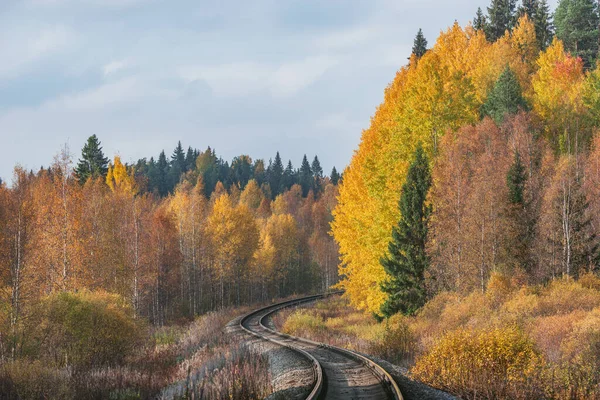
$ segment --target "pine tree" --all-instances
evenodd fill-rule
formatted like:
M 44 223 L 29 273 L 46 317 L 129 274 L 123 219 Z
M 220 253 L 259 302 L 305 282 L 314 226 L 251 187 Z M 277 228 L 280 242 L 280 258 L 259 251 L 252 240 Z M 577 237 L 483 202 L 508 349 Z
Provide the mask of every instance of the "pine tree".
M 288 160 L 288 163 L 284 172 L 283 177 L 283 186 L 284 190 L 289 190 L 296 182 L 296 178 L 294 169 L 291 160 Z
M 309 163 L 306 155 L 304 155 L 300 169 L 299 174 L 299 182 L 302 188 L 303 196 L 306 197 L 308 193 L 312 188 L 313 184 L 313 173 L 311 167 Z
M 529 19 L 529 20 L 534 21 L 536 13 L 538 6 L 538 0 L 523 0 L 521 5 L 518 10 L 517 14 L 521 17 L 525 15 L 527 15 Z
M 189 146 L 185 158 L 185 165 L 184 172 L 191 171 L 189 170 L 194 170 L 197 156 L 196 155 L 196 151 L 193 150 L 191 146 Z
M 595 0 L 561 0 L 555 12 L 554 18 L 554 22 L 556 29 L 556 36 L 563 41 L 564 47 L 575 56 L 581 57 L 586 68 L 591 68 L 598 54 L 599 21 L 598 6 Z
M 534 264 L 531 254 L 532 243 L 535 235 L 536 225 L 535 213 L 529 207 L 530 203 L 525 200 L 525 186 L 527 182 L 527 175 L 525 167 L 521 160 L 520 153 L 515 151 L 513 162 L 507 174 L 506 180 L 508 188 L 508 196 L 507 219 L 509 223 L 507 229 L 507 236 L 511 242 L 507 246 L 508 260 L 513 266 L 521 268 L 530 273 Z
M 268 170 L 268 180 L 272 193 L 273 198 L 282 193 L 282 185 L 284 168 L 282 162 L 279 152 L 277 152 L 275 158 L 274 162 L 269 166 Z
M 412 47 L 412 52 L 416 57 L 420 58 L 426 53 L 428 44 L 423 34 L 422 29 L 419 29 L 419 30 L 414 40 L 413 49 Z
M 311 165 L 311 169 L 313 174 L 314 180 L 314 184 L 313 188 L 315 192 L 316 193 L 320 192 L 322 188 L 323 174 L 323 170 L 320 164 L 320 162 L 317 156 L 315 155 Z
M 493 0 L 489 8 L 488 6 L 489 23 L 487 24 L 486 37 L 491 42 L 495 42 L 504 35 L 507 30 L 512 30 L 516 22 L 516 15 L 515 10 L 516 4 L 516 0 Z
M 414 159 L 411 164 L 404 184 L 399 202 L 399 207 L 401 216 L 399 221 L 392 231 L 392 239 L 388 247 L 388 253 L 380 261 L 389 277 L 380 287 L 389 296 L 381 309 L 383 316 L 388 317 L 399 312 L 406 314 L 413 314 L 426 303 L 426 291 L 424 283 L 424 273 L 428 265 L 428 257 L 425 250 L 431 206 L 426 204 L 427 195 L 432 183 L 429 161 L 420 143 L 415 152 Z
M 92 135 L 88 139 L 82 150 L 82 156 L 78 163 L 77 167 L 75 168 L 75 172 L 80 183 L 83 184 L 91 177 L 95 178 L 100 177 L 104 178 L 108 170 L 108 164 L 109 160 L 104 155 L 102 149 L 101 144 L 96 135 Z
M 545 50 L 551 43 L 554 35 L 553 30 L 552 16 L 550 10 L 550 8 L 546 0 L 539 0 L 535 2 L 537 6 L 533 20 L 535 28 L 536 36 L 540 49 Z
M 485 31 L 487 24 L 487 19 L 485 15 L 483 13 L 480 7 L 478 7 L 475 17 L 473 21 L 473 28 L 477 30 L 481 30 Z
M 505 69 L 501 74 L 482 108 L 482 115 L 489 115 L 496 123 L 500 124 L 503 120 L 506 114 L 515 114 L 520 110 L 527 110 L 528 106 L 522 94 L 521 88 L 516 75 L 507 65 Z
M 339 179 L 340 181 L 340 176 L 335 166 L 332 169 L 330 176 L 331 181 L 333 185 L 338 185 Z
M 177 184 L 179 183 L 181 176 L 186 171 L 186 167 L 185 153 L 182 146 L 181 142 L 179 141 L 171 156 L 170 165 L 168 176 L 167 191 L 172 192 Z
M 156 166 L 156 187 L 160 196 L 166 196 L 169 192 L 169 184 L 168 179 L 170 170 L 164 150 L 160 154 Z
M 516 151 L 513 163 L 507 174 L 507 183 L 509 190 L 509 202 L 514 205 L 518 205 L 522 207 L 525 205 L 524 194 L 524 189 L 527 178 L 525 168 L 521 161 L 520 153 Z

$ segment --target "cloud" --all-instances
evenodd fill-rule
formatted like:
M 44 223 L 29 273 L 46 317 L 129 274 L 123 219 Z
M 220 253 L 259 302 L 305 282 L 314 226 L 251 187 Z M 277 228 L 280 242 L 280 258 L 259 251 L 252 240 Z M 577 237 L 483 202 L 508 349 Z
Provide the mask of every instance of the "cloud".
M 329 69 L 336 65 L 337 61 L 331 57 L 326 56 L 308 57 L 300 62 L 284 64 L 275 70 L 274 74 L 270 81 L 270 91 L 276 97 L 285 97 L 293 94 L 316 81 Z
M 0 55 L 2 55 L 2 63 L 0 63 L 0 79 L 5 78 L 13 78 L 22 74 L 32 67 L 41 62 L 44 58 L 63 50 L 73 43 L 74 39 L 74 33 L 69 29 L 62 25 L 57 25 L 52 27 L 37 28 L 25 27 L 19 30 L 5 29 L 11 31 L 11 35 L 0 35 Z
M 28 0 L 27 5 L 34 7 L 60 7 L 76 5 L 81 6 L 89 6 L 107 8 L 115 8 L 122 9 L 153 1 L 154 0 Z
M 168 100 L 177 98 L 179 91 L 172 89 L 164 89 L 154 82 L 138 77 L 127 77 L 114 82 L 104 84 L 89 90 L 73 94 L 65 95 L 45 103 L 41 107 L 46 110 L 75 111 L 95 111 L 119 107 L 129 103 L 134 103 L 149 97 L 156 99 Z
M 206 82 L 217 96 L 230 97 L 243 97 L 254 93 L 265 92 L 276 98 L 292 96 L 317 80 L 329 69 L 338 64 L 336 60 L 327 56 L 306 57 L 302 61 L 284 63 L 277 66 L 252 62 L 231 63 L 219 65 L 203 66 L 186 66 L 178 68 L 178 73 L 181 79 L 188 83 L 200 80 Z
M 131 64 L 128 60 L 124 59 L 126 60 L 114 61 L 113 61 L 107 64 L 102 68 L 104 76 L 107 77 L 116 73 L 131 66 Z

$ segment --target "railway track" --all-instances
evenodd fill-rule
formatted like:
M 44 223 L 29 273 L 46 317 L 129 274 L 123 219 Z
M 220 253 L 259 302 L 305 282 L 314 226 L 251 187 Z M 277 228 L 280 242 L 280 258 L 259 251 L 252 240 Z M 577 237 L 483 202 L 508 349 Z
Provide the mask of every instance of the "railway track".
M 327 295 L 315 295 L 279 303 L 256 310 L 242 317 L 240 321 L 240 327 L 248 333 L 254 336 L 288 348 L 300 354 L 311 362 L 313 367 L 313 385 L 306 400 L 330 399 L 388 399 L 403 400 L 402 394 L 393 378 L 380 366 L 366 357 L 352 351 L 284 334 L 269 328 L 266 322 L 271 315 L 283 309 L 318 300 Z

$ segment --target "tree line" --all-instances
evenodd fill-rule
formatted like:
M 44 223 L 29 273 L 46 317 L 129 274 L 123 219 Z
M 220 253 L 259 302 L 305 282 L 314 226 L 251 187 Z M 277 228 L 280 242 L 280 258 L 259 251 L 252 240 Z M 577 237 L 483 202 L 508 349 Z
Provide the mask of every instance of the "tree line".
M 203 152 L 189 146 L 186 152 L 179 141 L 171 156 L 168 158 L 163 149 L 156 160 L 152 156 L 149 160 L 143 158 L 132 164 L 140 191 L 154 193 L 165 196 L 172 193 L 182 177 L 192 182 L 201 176 L 203 180 L 205 197 L 210 197 L 219 181 L 228 189 L 235 186 L 243 190 L 250 180 L 254 180 L 272 200 L 298 183 L 301 187 L 304 198 L 311 191 L 318 194 L 324 190 L 325 176 L 317 155 L 309 162 L 307 156 L 303 157 L 300 168 L 294 168 L 290 159 L 284 168 L 279 152 L 266 164 L 263 159 L 252 160 L 248 155 L 242 155 L 234 158 L 230 164 L 216 155 L 215 151 L 209 147 Z M 82 185 L 91 176 L 106 176 L 108 161 L 99 150 L 99 140 L 94 134 L 88 140 L 83 150 L 81 159 L 75 170 L 77 176 Z M 334 166 L 328 178 L 335 186 L 342 177 Z
M 584 46 L 560 40 L 561 8 L 569 8 L 568 19 L 584 4 L 593 5 L 589 32 L 597 36 L 597 5 L 584 1 L 561 1 L 554 17 L 556 34 L 547 45 L 539 41 L 535 17 L 514 11 L 514 2 L 508 2 L 508 17 L 522 15 L 498 37 L 491 37 L 487 26 L 461 28 L 457 23 L 443 33 L 429 50 L 423 37 L 415 40 L 415 51 L 407 66 L 402 67 L 389 87 L 343 177 L 332 229 L 341 251 L 340 282 L 354 305 L 382 316 L 398 312 L 415 313 L 433 294 L 447 290 L 465 293 L 484 289 L 493 271 L 533 284 L 542 283 L 560 276 L 576 277 L 587 271 L 597 271 L 599 266 L 596 180 L 600 119 L 600 70 L 595 63 L 596 53 L 582 53 Z M 586 36 L 572 27 L 572 35 Z M 501 3 L 494 1 L 489 12 Z M 538 8 L 545 2 L 531 2 Z M 522 10 L 531 3 L 523 1 Z
M 85 146 L 78 164 L 74 165 L 69 149 L 63 148 L 50 167 L 34 172 L 16 166 L 11 186 L 0 184 L 0 322 L 1 326 L 0 355 L 16 357 L 27 352 L 24 344 L 41 299 L 55 292 L 102 291 L 117 294 L 131 304 L 136 316 L 157 325 L 162 325 L 221 308 L 325 289 L 337 281 L 337 247 L 328 233 L 332 210 L 336 203 L 337 186 L 317 170 L 306 193 L 300 182 L 271 192 L 267 176 L 260 185 L 256 173 L 249 173 L 243 184 L 235 177 L 227 183 L 216 181 L 208 197 L 202 168 L 208 154 L 213 159 L 213 149 L 197 155 L 195 167 L 182 173 L 172 191 L 162 195 L 156 187 L 150 192 L 149 176 L 137 170 L 136 165 L 125 165 L 118 156 L 110 163 L 104 155 L 98 138 L 92 136 Z M 177 161 L 172 160 L 169 171 L 178 168 Z

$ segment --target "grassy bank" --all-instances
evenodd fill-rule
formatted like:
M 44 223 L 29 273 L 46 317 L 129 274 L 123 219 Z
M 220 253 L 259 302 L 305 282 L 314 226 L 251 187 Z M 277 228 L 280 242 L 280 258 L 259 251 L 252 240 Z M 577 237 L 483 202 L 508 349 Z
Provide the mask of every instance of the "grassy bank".
M 395 316 L 380 323 L 370 315 L 353 310 L 344 299 L 333 298 L 317 303 L 314 308 L 287 311 L 276 318 L 276 323 L 284 332 L 371 354 L 397 364 L 409 367 L 413 378 L 467 398 L 556 398 L 591 399 L 600 398 L 600 278 L 589 273 L 576 281 L 568 279 L 557 279 L 545 285 L 529 286 L 517 280 L 495 275 L 490 280 L 485 292 L 477 291 L 467 295 L 443 292 L 433 297 L 415 317 Z

